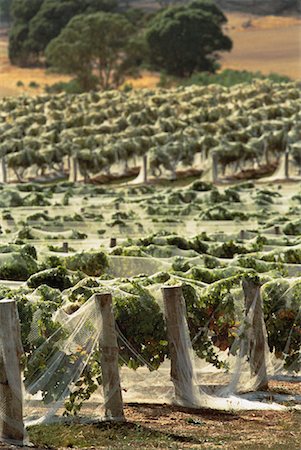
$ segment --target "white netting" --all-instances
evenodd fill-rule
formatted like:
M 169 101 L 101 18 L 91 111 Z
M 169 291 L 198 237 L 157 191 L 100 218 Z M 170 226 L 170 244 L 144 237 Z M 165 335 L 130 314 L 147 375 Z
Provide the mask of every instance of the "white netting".
M 262 290 L 256 277 L 243 282 L 231 280 L 231 287 L 224 290 L 221 279 L 219 294 L 215 300 L 213 288 L 205 283 L 174 274 L 165 285 L 166 273 L 162 272 L 149 277 L 141 275 L 135 278 L 92 281 L 77 285 L 63 292 L 63 304 L 54 310 L 47 302 L 39 303 L 37 294 L 28 294 L 26 306 L 33 307 L 33 315 L 29 324 L 24 345 L 27 356 L 24 374 L 24 409 L 26 426 L 60 419 L 63 414 L 66 421 L 75 414 L 83 420 L 98 420 L 102 417 L 109 417 L 103 395 L 103 375 L 101 367 L 102 350 L 99 346 L 104 327 L 103 321 L 93 293 L 112 292 L 121 367 L 120 372 L 122 393 L 124 401 L 175 403 L 190 407 L 232 411 L 259 409 L 285 410 L 288 396 L 278 394 L 272 403 L 266 386 L 271 377 L 300 377 L 300 279 L 272 279 L 264 284 Z M 111 384 L 111 394 L 107 392 L 107 397 L 114 396 L 119 384 L 113 376 Z M 163 301 L 161 288 L 169 292 L 171 309 L 167 307 L 167 300 Z M 291 405 L 299 405 L 298 396 L 289 396 Z M 281 340 L 277 339 L 277 328 L 282 321 Z M 12 374 L 8 373 L 12 385 L 16 385 Z M 13 425 L 13 417 L 4 419 Z M 179 288 L 173 288 L 181 283 L 184 296 Z M 89 283 L 89 293 L 85 290 Z M 262 307 L 262 297 L 264 301 L 264 311 Z
M 287 156 L 288 155 L 284 154 L 280 156 L 279 160 L 278 165 L 275 171 L 272 175 L 268 177 L 264 177 L 259 180 L 262 182 L 270 182 L 281 181 L 289 179 L 297 181 L 298 180 L 300 180 L 300 175 L 297 168 L 295 163 L 290 159 L 288 158 L 287 160 Z

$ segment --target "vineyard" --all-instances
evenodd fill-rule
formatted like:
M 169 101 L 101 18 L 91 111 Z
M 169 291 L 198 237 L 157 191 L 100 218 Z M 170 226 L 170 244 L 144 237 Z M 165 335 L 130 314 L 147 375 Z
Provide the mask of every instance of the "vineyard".
M 296 184 L 259 188 L 249 181 L 226 188 L 217 188 L 207 182 L 195 181 L 190 185 L 179 188 L 131 187 L 118 189 L 62 183 L 47 187 L 36 184 L 24 184 L 5 187 L 1 190 L 2 211 L 1 262 L 1 298 L 17 300 L 21 324 L 21 336 L 26 359 L 24 375 L 29 397 L 39 391 L 45 404 L 38 409 L 40 415 L 47 414 L 59 401 L 59 406 L 69 414 L 78 413 L 84 399 L 88 400 L 101 382 L 101 371 L 97 358 L 96 342 L 99 334 L 94 303 L 95 294 L 110 291 L 113 296 L 113 307 L 119 335 L 120 365 L 135 370 L 131 376 L 125 371 L 124 386 L 126 399 L 145 400 L 167 398 L 172 394 L 166 363 L 169 353 L 160 289 L 165 286 L 181 285 L 187 309 L 187 317 L 193 348 L 200 363 L 197 376 L 204 380 L 214 375 L 215 383 L 228 384 L 237 370 L 235 361 L 240 355 L 241 327 L 245 327 L 243 282 L 248 280 L 261 287 L 265 325 L 269 350 L 266 355 L 269 376 L 283 375 L 295 378 L 300 371 L 300 267 L 301 263 L 300 220 L 300 192 L 296 192 Z M 248 368 L 240 368 L 239 379 L 243 375 L 243 385 L 252 390 L 261 385 L 261 375 L 253 376 Z M 30 400 L 27 406 L 29 417 L 37 419 L 37 411 Z M 259 405 L 245 405 L 239 401 L 237 408 L 255 408 Z M 233 392 L 241 392 L 242 380 L 238 381 Z M 44 379 L 45 368 L 52 371 L 52 377 Z M 72 390 L 80 366 L 81 378 Z M 290 404 L 298 404 L 298 398 L 290 396 Z M 72 391 L 72 401 L 67 400 L 66 387 L 68 395 Z M 277 396 L 281 404 L 289 400 Z M 224 399 L 222 409 L 230 407 Z M 236 408 L 232 399 L 231 408 Z
M 100 318 L 101 300 L 110 294 L 115 325 L 109 325 L 116 333 L 121 391 L 124 402 L 167 403 L 221 411 L 272 410 L 276 413 L 300 410 L 301 401 L 299 391 L 289 388 L 284 392 L 273 391 L 273 382 L 281 380 L 294 387 L 300 382 L 301 360 L 301 192 L 299 180 L 301 163 L 300 130 L 300 96 L 298 83 L 280 84 L 264 81 L 228 89 L 217 86 L 180 88 L 154 91 L 93 93 L 89 94 L 7 98 L 1 100 L 1 133 L 2 183 L 0 187 L 1 228 L 0 241 L 0 297 L 3 304 L 13 300 L 17 303 L 23 349 L 21 358 L 24 380 L 24 419 L 27 426 L 59 420 L 94 419 L 103 414 L 111 419 L 106 402 L 106 375 L 102 362 L 108 344 L 99 345 L 109 321 L 108 316 Z M 285 183 L 276 182 L 283 162 Z M 4 420 L 14 423 L 4 407 Z M 250 173 L 262 180 L 252 181 L 246 179 Z M 15 378 L 6 371 L 7 383 Z M 168 309 L 178 301 L 179 309 Z
M 146 156 L 148 173 L 151 177 L 176 179 L 177 170 L 193 166 L 205 173 L 211 165 L 211 157 L 215 157 L 219 172 L 222 176 L 255 167 L 272 171 L 282 154 L 288 149 L 293 163 L 300 169 L 300 129 L 298 125 L 300 118 L 300 85 L 296 82 L 278 84 L 266 81 L 259 81 L 251 84 L 239 85 L 229 89 L 220 86 L 177 88 L 173 90 L 146 90 L 125 92 L 109 91 L 101 94 L 93 93 L 78 95 L 67 95 L 8 98 L 1 99 L 1 123 L 0 152 L 5 168 L 2 178 L 21 182 L 30 179 L 43 180 L 71 176 L 70 181 L 83 179 L 87 182 L 99 174 L 132 175 L 142 163 L 138 159 Z

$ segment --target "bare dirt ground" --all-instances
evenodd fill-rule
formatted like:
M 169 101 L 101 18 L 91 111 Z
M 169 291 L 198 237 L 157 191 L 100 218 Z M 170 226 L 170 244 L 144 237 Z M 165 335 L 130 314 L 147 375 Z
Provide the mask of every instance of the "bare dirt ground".
M 265 74 L 273 72 L 289 76 L 295 79 L 301 78 L 301 19 L 294 17 L 280 17 L 268 16 L 264 17 L 247 14 L 229 13 L 226 30 L 233 40 L 233 49 L 229 54 L 225 53 L 221 59 L 222 67 L 242 70 L 259 71 Z M 33 95 L 43 92 L 46 84 L 50 85 L 58 81 L 68 81 L 68 77 L 45 73 L 44 69 L 24 69 L 11 66 L 7 56 L 7 37 L 3 31 L 0 35 L 0 96 L 11 95 L 18 95 L 24 92 Z M 160 78 L 158 73 L 143 72 L 141 78 L 128 80 L 134 88 L 155 87 Z M 39 84 L 39 88 L 30 88 L 29 83 L 33 81 Z M 23 81 L 23 86 L 17 87 L 18 81 Z
M 254 450 L 262 449 L 293 450 L 299 450 L 301 439 L 301 411 L 261 411 L 223 412 L 208 410 L 199 410 L 164 404 L 141 404 L 134 403 L 125 405 L 126 423 L 113 424 L 103 423 L 91 425 L 85 424 L 38 426 L 29 429 L 29 439 L 34 445 L 31 450 L 46 449 L 56 449 L 79 448 L 87 450 L 113 449 L 124 450 L 130 448 L 137 449 L 166 449 L 170 448 L 174 450 L 187 449 L 201 449 Z M 283 382 L 279 381 L 269 381 L 271 401 L 274 395 L 281 394 L 301 395 L 301 386 L 300 381 Z M 17 447 L 6 444 L 0 444 L 0 449 L 11 450 L 17 450 Z

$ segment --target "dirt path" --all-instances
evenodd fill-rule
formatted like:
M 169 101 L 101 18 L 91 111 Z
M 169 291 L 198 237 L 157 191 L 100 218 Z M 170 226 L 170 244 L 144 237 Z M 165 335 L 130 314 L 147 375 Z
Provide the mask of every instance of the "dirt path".
M 268 411 L 259 413 L 254 411 L 236 414 L 207 411 L 199 411 L 165 405 L 132 404 L 126 407 L 127 422 L 123 424 L 75 425 L 59 425 L 45 426 L 29 431 L 30 439 L 39 445 L 31 447 L 22 447 L 26 450 L 38 450 L 47 449 L 65 450 L 69 448 L 76 448 L 88 450 L 112 449 L 124 450 L 130 448 L 138 450 L 161 449 L 185 450 L 200 449 L 251 450 L 265 449 L 290 450 L 299 450 L 301 439 L 301 414 L 289 412 L 285 413 Z M 17 450 L 19 447 L 0 444 L 0 448 L 4 450 Z
M 292 450 L 299 450 L 301 439 L 301 411 L 256 411 L 226 412 L 201 409 L 200 410 L 164 404 L 130 403 L 125 405 L 125 416 L 128 422 L 113 424 L 108 423 L 82 424 L 76 421 L 72 424 L 59 424 L 36 426 L 28 430 L 29 438 L 34 445 L 31 450 L 41 450 L 47 448 L 59 450 L 65 450 L 69 448 L 76 448 L 88 450 L 98 450 L 102 449 L 123 450 L 130 448 L 139 450 L 146 449 L 200 449 L 253 450 L 263 449 Z M 277 394 L 300 395 L 301 390 L 300 381 L 269 381 L 271 400 Z M 15 450 L 19 448 L 0 443 L 0 449 Z M 29 450 L 29 446 L 23 449 Z

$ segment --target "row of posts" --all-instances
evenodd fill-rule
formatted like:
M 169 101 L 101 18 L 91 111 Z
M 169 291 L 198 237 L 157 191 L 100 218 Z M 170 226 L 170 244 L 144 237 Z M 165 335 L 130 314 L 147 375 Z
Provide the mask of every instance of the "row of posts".
M 8 176 L 8 169 L 5 157 L 0 157 L 0 183 L 6 184 L 9 181 Z M 70 162 L 69 163 L 69 177 L 70 181 L 75 182 L 77 181 L 78 177 L 78 163 L 76 159 L 77 158 L 71 158 Z
M 219 182 L 218 175 L 218 155 L 213 152 L 212 157 L 212 179 L 214 185 Z M 69 177 L 70 181 L 76 182 L 77 180 L 78 168 L 78 164 L 76 158 L 71 158 L 70 171 Z M 142 183 L 146 184 L 148 182 L 147 171 L 147 155 L 143 155 L 141 171 L 143 175 L 141 180 L 141 184 Z M 285 178 L 288 179 L 289 177 L 289 152 L 287 149 L 284 156 L 285 160 L 285 168 L 284 166 Z
M 24 442 L 24 431 L 22 401 L 22 388 L 20 362 L 22 351 L 18 313 L 15 300 L 1 300 L 0 305 L 0 440 L 5 441 Z M 171 363 L 171 378 L 174 385 L 176 402 L 189 406 L 189 401 L 194 390 L 194 380 L 193 365 L 191 354 L 191 345 L 186 316 L 186 308 L 181 286 L 166 286 L 162 288 Z M 105 416 L 107 420 L 124 421 L 124 417 L 118 360 L 118 347 L 112 303 L 112 297 L 110 293 L 95 294 L 95 302 L 103 325 L 100 340 Z M 257 376 L 260 370 L 261 382 L 259 388 L 267 388 L 267 375 L 265 365 L 265 341 L 262 302 L 260 292 L 260 285 L 247 279 L 243 284 L 246 314 L 248 314 L 252 305 L 254 309 L 248 346 L 250 350 L 249 356 L 252 374 Z
M 78 178 L 78 163 L 76 158 L 72 157 L 69 162 L 69 180 L 73 182 L 77 182 Z M 212 161 L 212 179 L 214 184 L 218 182 L 218 160 L 217 155 L 213 152 Z M 8 181 L 7 171 L 7 167 L 4 156 L 0 160 L 0 173 L 3 173 L 0 177 L 0 182 L 5 183 L 9 182 Z M 140 182 L 146 184 L 148 180 L 147 177 L 147 155 L 143 155 L 142 166 L 141 170 L 143 174 L 143 180 Z M 285 153 L 285 178 L 288 179 L 289 177 L 289 153 L 287 150 Z
M 219 179 L 218 178 L 218 158 L 217 154 L 213 152 L 212 157 L 212 178 L 213 184 L 214 184 L 218 183 Z M 285 179 L 289 179 L 289 151 L 287 148 L 284 155 L 284 175 Z

